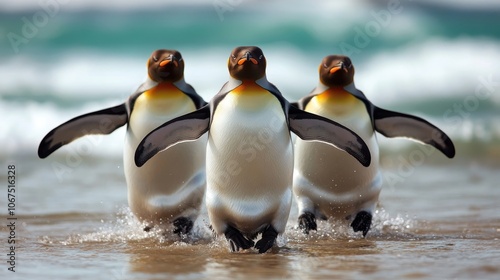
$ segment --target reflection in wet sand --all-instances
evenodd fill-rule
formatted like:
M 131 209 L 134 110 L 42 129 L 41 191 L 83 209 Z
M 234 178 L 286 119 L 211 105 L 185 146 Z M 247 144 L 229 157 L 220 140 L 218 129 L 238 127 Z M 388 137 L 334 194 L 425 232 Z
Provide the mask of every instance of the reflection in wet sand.
M 33 215 L 18 215 L 19 225 L 16 229 L 20 246 L 19 276 L 24 279 L 213 279 L 404 279 L 500 279 L 500 219 L 498 215 L 500 196 L 500 189 L 496 187 L 500 174 L 493 169 L 474 170 L 473 184 L 467 171 L 449 177 L 454 168 L 421 168 L 414 172 L 418 179 L 408 179 L 404 185 L 382 190 L 381 204 L 374 217 L 373 228 L 365 239 L 340 222 L 332 220 L 319 222 L 317 231 L 305 236 L 296 226 L 297 213 L 293 207 L 285 235 L 278 239 L 278 245 L 262 256 L 254 250 L 230 253 L 225 238 L 214 238 L 203 215 L 195 224 L 193 236 L 180 238 L 172 234 L 170 229 L 156 229 L 146 233 L 126 206 L 102 212 L 86 212 L 85 206 L 79 206 L 83 210 L 60 212 L 58 207 L 39 210 Z M 122 185 L 105 185 L 109 190 L 109 198 L 118 201 L 126 196 L 117 195 Z M 91 191 L 88 196 L 81 199 L 82 203 L 88 203 Z M 55 200 L 70 204 L 62 196 Z M 1 226 L 0 233 L 5 235 L 7 229 Z M 48 199 L 44 196 L 38 195 L 39 199 Z M 125 198 L 120 205 L 126 205 Z M 82 185 L 80 192 L 86 190 Z

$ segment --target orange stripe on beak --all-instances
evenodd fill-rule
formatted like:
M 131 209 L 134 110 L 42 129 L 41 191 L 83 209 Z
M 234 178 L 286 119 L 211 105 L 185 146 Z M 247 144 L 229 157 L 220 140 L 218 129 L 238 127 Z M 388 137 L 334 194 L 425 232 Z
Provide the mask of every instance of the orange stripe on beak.
M 250 58 L 250 61 L 254 64 L 256 64 L 254 65 L 258 64 L 258 61 L 256 59 L 252 58 Z
M 159 66 L 162 67 L 166 65 L 172 61 L 169 60 L 164 60 L 160 62 Z
M 238 65 L 240 65 L 244 64 L 247 60 L 246 58 L 241 58 L 243 59 L 238 60 Z
M 329 72 L 331 73 L 329 74 L 332 74 L 341 69 L 341 67 L 335 67 L 331 68 Z

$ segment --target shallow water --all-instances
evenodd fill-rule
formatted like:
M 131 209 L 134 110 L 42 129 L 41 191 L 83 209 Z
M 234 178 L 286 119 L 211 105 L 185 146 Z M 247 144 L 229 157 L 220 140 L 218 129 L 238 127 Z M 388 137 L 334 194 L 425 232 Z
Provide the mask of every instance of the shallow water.
M 225 240 L 213 237 L 207 228 L 206 212 L 197 220 L 193 236 L 180 238 L 158 229 L 148 233 L 144 232 L 127 207 L 126 191 L 119 159 L 105 161 L 87 158 L 61 182 L 51 170 L 51 165 L 40 160 L 20 159 L 15 163 L 18 171 L 18 191 L 16 231 L 16 273 L 9 272 L 7 262 L 2 262 L 2 279 L 65 279 L 232 279 L 236 278 L 301 279 L 496 279 L 500 277 L 500 221 L 499 212 L 500 190 L 496 184 L 500 178 L 497 167 L 478 163 L 430 164 L 417 167 L 399 183 L 386 182 L 372 228 L 366 239 L 335 221 L 320 222 L 318 231 L 306 237 L 296 227 L 297 209 L 293 207 L 286 233 L 269 253 L 259 255 L 253 249 L 231 254 Z M 388 177 L 401 171 L 386 164 L 384 173 Z M 6 227 L 2 227 L 0 234 L 5 237 L 9 234 Z M 3 237 L 2 251 L 9 249 Z M 0 219 L 7 222 L 7 215 L 1 215 Z

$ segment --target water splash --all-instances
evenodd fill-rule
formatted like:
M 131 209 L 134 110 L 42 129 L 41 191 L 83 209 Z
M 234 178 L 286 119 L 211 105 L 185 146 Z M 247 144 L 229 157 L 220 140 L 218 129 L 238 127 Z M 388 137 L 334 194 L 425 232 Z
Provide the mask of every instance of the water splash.
M 145 224 L 138 221 L 128 207 L 122 207 L 117 212 L 115 218 L 107 221 L 101 219 L 101 225 L 89 233 L 76 233 L 62 239 L 55 237 L 43 236 L 37 241 L 43 244 L 60 244 L 65 246 L 78 244 L 101 243 L 141 243 L 158 246 L 170 246 L 178 248 L 189 246 L 205 245 L 209 249 L 215 251 L 229 251 L 228 243 L 224 236 L 215 236 L 208 227 L 208 217 L 202 215 L 196 220 L 191 234 L 180 236 L 173 234 L 173 225 L 167 225 L 160 227 L 155 227 L 148 232 L 143 231 Z M 289 220 L 287 228 L 283 235 L 279 235 L 276 241 L 276 248 L 287 248 L 290 243 L 314 242 L 322 240 L 354 240 L 364 238 L 360 232 L 354 233 L 348 222 L 331 219 L 324 221 L 318 221 L 318 231 L 311 231 L 307 236 L 298 228 L 296 219 L 293 215 Z M 388 213 L 385 209 L 381 208 L 375 211 L 371 231 L 367 234 L 368 239 L 384 240 L 414 238 L 413 231 L 417 226 L 417 222 L 407 215 Z M 250 252 L 254 250 L 244 250 Z M 256 239 L 260 238 L 260 234 Z
M 330 219 L 325 221 L 317 221 L 318 228 L 317 231 L 310 231 L 308 235 L 303 234 L 302 230 L 299 229 L 296 220 L 290 220 L 288 224 L 284 239 L 296 242 L 316 240 L 339 239 L 357 239 L 364 238 L 360 232 L 355 233 L 349 225 L 348 221 Z M 400 237 L 409 236 L 416 225 L 416 221 L 407 215 L 399 214 L 394 214 L 388 213 L 384 208 L 380 208 L 375 211 L 372 226 L 366 238 L 387 239 L 392 239 Z
M 182 246 L 186 244 L 191 244 L 204 243 L 211 238 L 210 233 L 201 219 L 195 221 L 191 235 L 183 235 L 179 236 L 173 233 L 173 225 L 166 225 L 159 227 L 153 227 L 149 232 L 144 231 L 145 225 L 138 220 L 131 211 L 129 207 L 123 207 L 118 210 L 115 220 L 105 221 L 101 219 L 102 226 L 98 227 L 94 232 L 83 234 L 73 234 L 64 240 L 58 241 L 48 236 L 44 236 L 39 239 L 39 243 L 50 244 L 58 243 L 63 245 L 102 242 L 126 243 L 131 242 L 150 241 L 165 245 Z

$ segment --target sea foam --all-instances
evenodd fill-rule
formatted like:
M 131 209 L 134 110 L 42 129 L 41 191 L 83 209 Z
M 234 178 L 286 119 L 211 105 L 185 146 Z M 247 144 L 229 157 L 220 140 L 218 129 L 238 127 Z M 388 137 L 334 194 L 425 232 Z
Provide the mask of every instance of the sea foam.
M 489 39 L 474 39 L 470 38 L 448 39 L 433 38 L 426 41 L 405 46 L 396 50 L 375 52 L 363 60 L 353 59 L 356 70 L 355 83 L 375 105 L 396 110 L 399 104 L 418 101 L 454 100 L 431 116 L 417 112 L 420 116 L 432 121 L 455 137 L 468 141 L 472 135 L 484 135 L 483 139 L 499 139 L 500 135 L 494 112 L 500 106 L 499 91 L 500 74 L 495 62 L 500 60 L 500 43 Z M 25 54 L 9 58 L 0 65 L 0 109 L 7 113 L 0 129 L 3 146 L 2 152 L 11 155 L 28 151 L 33 153 L 42 137 L 54 127 L 78 115 L 116 105 L 125 101 L 146 78 L 146 61 L 150 53 L 115 54 L 95 51 L 82 54 L 81 50 L 68 50 L 53 60 L 46 60 Z M 310 58 L 317 55 L 286 45 L 269 45 L 264 48 L 268 63 L 267 78 L 280 89 L 285 97 L 292 101 L 308 94 L 317 85 L 317 66 L 320 62 Z M 187 82 L 192 84 L 201 96 L 209 101 L 228 79 L 227 64 L 228 49 L 211 47 L 202 53 L 197 49 L 187 49 L 182 51 L 186 63 L 185 76 Z M 122 154 L 123 132 L 104 137 L 101 145 L 90 153 L 103 154 Z M 481 79 L 493 81 L 490 92 L 483 92 L 485 100 L 476 100 L 488 103 L 490 112 L 475 108 L 475 90 L 482 85 Z M 455 103 L 470 107 L 469 117 L 451 122 Z

